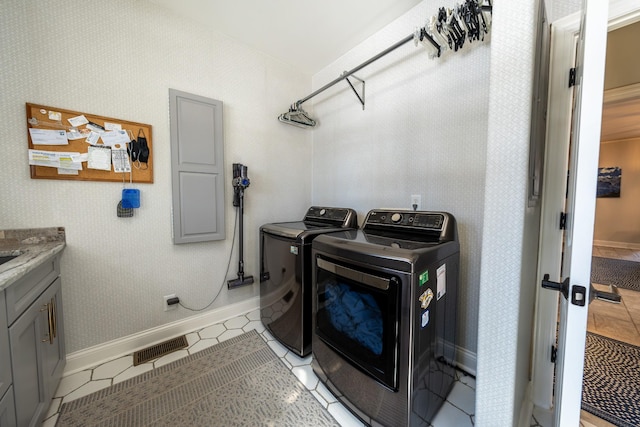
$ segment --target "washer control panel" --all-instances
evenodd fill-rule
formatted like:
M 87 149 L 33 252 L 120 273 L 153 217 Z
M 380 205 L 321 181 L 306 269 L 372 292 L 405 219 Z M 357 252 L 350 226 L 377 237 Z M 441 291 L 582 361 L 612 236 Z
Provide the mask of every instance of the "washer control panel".
M 441 239 L 446 239 L 451 232 L 452 227 L 455 220 L 449 213 L 443 212 L 420 211 L 400 210 L 372 210 L 368 213 L 363 226 L 363 230 L 372 229 L 393 231 L 397 232 L 417 234 L 439 235 Z
M 318 222 L 335 225 L 339 227 L 357 228 L 357 214 L 353 209 L 345 208 L 322 207 L 312 206 L 308 210 L 304 218 L 304 221 Z

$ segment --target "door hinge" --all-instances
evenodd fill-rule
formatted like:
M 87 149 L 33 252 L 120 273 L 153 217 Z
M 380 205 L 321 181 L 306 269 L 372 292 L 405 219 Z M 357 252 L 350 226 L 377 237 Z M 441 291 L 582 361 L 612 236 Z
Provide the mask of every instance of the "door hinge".
M 568 87 L 570 88 L 574 86 L 575 86 L 576 78 L 576 68 L 574 67 L 575 68 L 570 68 L 569 73 L 569 83 Z
M 566 228 L 566 226 L 567 214 L 563 212 L 560 213 L 559 229 L 561 230 L 565 230 Z
M 556 363 L 557 357 L 557 347 L 552 345 L 551 348 L 551 355 L 550 359 L 551 363 Z

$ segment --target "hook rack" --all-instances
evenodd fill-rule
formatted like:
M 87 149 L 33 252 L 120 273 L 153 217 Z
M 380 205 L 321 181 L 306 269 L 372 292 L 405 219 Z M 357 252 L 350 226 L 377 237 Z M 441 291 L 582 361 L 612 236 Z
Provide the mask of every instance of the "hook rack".
M 483 4 L 485 0 L 466 0 L 463 4 L 452 10 L 442 7 L 438 9 L 438 14 L 428 19 L 424 27 L 417 29 L 413 33 L 349 71 L 344 71 L 339 77 L 307 96 L 293 103 L 288 112 L 282 114 L 278 117 L 281 122 L 302 127 L 313 127 L 317 124 L 301 109 L 301 104 L 321 93 L 345 79 L 362 105 L 363 111 L 365 107 L 364 93 L 365 85 L 364 80 L 358 78 L 353 74 L 400 47 L 413 40 L 416 46 L 421 42 L 427 42 L 435 51 L 431 58 L 440 57 L 447 48 L 456 52 L 463 47 L 465 41 L 484 40 L 484 35 L 490 31 L 490 22 L 485 12 L 492 13 L 492 0 L 486 0 L 488 4 Z M 356 78 L 362 85 L 362 91 L 360 95 L 348 77 Z

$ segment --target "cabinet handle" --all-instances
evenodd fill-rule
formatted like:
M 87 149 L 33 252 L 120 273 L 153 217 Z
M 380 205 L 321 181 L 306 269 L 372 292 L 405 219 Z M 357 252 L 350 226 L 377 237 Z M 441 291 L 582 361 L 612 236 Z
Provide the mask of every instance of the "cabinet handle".
M 48 314 L 49 322 L 49 342 L 52 346 L 55 335 L 55 328 L 53 314 L 54 312 L 52 303 L 49 303 L 49 310 Z
M 52 297 L 51 302 L 52 310 L 52 314 L 53 334 L 53 338 L 57 338 L 57 306 L 55 297 Z
M 47 313 L 48 329 L 48 333 L 44 335 L 46 336 L 41 340 L 41 342 L 49 342 L 51 339 L 51 318 L 50 314 L 51 312 L 50 307 L 50 303 L 46 303 L 40 310 L 41 314 L 42 313 L 46 311 Z

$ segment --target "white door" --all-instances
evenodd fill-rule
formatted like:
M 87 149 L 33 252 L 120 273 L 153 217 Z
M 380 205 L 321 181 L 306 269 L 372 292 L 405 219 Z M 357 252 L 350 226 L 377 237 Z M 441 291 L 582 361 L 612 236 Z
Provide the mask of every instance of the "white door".
M 543 211 L 539 260 L 539 279 L 545 273 L 550 274 L 551 280 L 570 279 L 569 301 L 561 297 L 561 326 L 558 338 L 559 349 L 555 396 L 553 392 L 554 366 L 551 360 L 552 346 L 556 345 L 556 314 L 558 310 L 558 294 L 545 290 L 538 292 L 533 377 L 533 402 L 541 408 L 556 408 L 556 425 L 578 425 L 580 408 L 587 308 L 570 304 L 573 286 L 589 287 L 595 200 L 596 173 L 601 119 L 602 82 L 606 42 L 606 26 L 601 19 L 608 16 L 610 31 L 640 20 L 640 4 L 635 0 L 610 0 L 608 15 L 606 2 L 591 1 L 583 9 L 582 17 L 567 17 L 552 24 L 552 38 L 547 143 L 543 198 Z M 571 108 L 574 92 L 566 86 L 567 71 L 576 62 L 576 38 L 582 26 L 582 48 L 587 47 L 587 52 L 579 51 L 577 60 L 581 68 L 588 71 L 577 80 L 575 119 L 571 127 Z M 565 193 L 568 197 L 566 209 L 569 216 L 566 235 L 558 228 L 560 213 L 565 210 Z M 569 160 L 569 141 L 571 132 L 574 136 L 572 153 Z M 567 183 L 567 164 L 572 171 Z M 584 16 L 586 10 L 590 19 L 585 21 Z
M 573 114 L 573 143 L 569 160 L 569 177 L 567 186 L 566 221 L 562 269 L 562 279 L 568 278 L 568 288 L 560 299 L 560 308 L 555 399 L 555 426 L 578 426 L 580 419 L 581 396 L 590 280 L 590 273 L 598 162 L 608 15 L 608 2 L 600 0 L 584 0 L 576 61 L 576 76 L 575 107 Z

